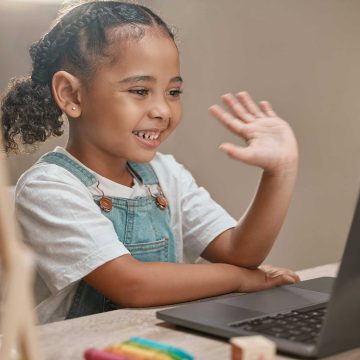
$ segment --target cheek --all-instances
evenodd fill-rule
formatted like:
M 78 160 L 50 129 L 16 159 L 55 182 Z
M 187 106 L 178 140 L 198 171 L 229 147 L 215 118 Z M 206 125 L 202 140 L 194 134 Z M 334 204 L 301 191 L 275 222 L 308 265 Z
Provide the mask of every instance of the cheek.
M 117 102 L 114 106 L 106 108 L 101 116 L 101 121 L 104 127 L 111 133 L 112 131 L 116 133 L 120 131 L 123 132 L 132 131 L 136 125 L 142 118 L 144 115 L 142 109 L 138 107 L 133 104 Z
M 173 124 L 174 128 L 181 120 L 182 114 L 182 105 L 180 101 L 178 102 L 180 103 L 175 104 L 172 110 L 172 114 Z

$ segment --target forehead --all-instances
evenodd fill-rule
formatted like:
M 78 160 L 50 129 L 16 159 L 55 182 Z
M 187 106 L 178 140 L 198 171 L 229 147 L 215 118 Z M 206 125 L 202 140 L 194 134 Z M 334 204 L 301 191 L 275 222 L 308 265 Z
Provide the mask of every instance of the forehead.
M 147 31 L 141 38 L 128 38 L 114 41 L 111 46 L 111 52 L 114 54 L 113 61 L 106 66 L 107 70 L 117 72 L 128 75 L 146 75 L 167 74 L 172 77 L 180 74 L 179 53 L 176 44 L 171 38 L 160 31 Z

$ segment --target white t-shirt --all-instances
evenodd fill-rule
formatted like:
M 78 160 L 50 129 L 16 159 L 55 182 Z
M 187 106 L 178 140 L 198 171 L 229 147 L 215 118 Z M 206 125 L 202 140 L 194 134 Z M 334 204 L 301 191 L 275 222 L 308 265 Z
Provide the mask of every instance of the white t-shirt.
M 38 263 L 35 284 L 36 308 L 40 323 L 64 320 L 70 308 L 79 281 L 93 270 L 105 263 L 129 252 L 123 244 L 119 241 L 111 221 L 102 214 L 100 208 L 95 204 L 92 195 L 100 195 L 96 185 L 87 187 L 74 175 L 62 167 L 47 163 L 37 163 L 23 174 L 17 183 L 15 198 L 16 213 L 24 235 L 24 240 L 36 254 Z M 165 196 L 168 200 L 171 214 L 171 225 L 177 244 L 177 257 L 180 261 L 189 262 L 196 260 L 212 240 L 226 230 L 235 226 L 238 222 L 213 200 L 205 189 L 198 186 L 190 173 L 170 155 L 165 155 L 158 153 L 151 162 Z M 143 186 L 134 180 L 134 186 L 130 188 L 107 179 L 87 168 L 100 181 L 102 190 L 109 196 L 130 198 L 147 194 Z M 58 147 L 54 150 L 60 152 L 79 162 L 63 148 Z

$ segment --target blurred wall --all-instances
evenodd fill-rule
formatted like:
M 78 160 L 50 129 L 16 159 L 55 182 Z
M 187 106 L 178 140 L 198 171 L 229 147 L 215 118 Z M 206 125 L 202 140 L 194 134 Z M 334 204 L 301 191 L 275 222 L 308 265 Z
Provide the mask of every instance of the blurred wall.
M 182 75 L 185 80 L 183 123 L 160 150 L 171 153 L 191 170 L 198 182 L 209 190 L 213 197 L 238 219 L 245 211 L 256 189 L 260 171 L 229 159 L 216 148 L 223 141 L 241 142 L 209 116 L 207 109 L 210 105 L 219 101 L 219 96 L 226 92 L 246 89 L 258 100 L 270 100 L 277 112 L 291 124 L 297 136 L 300 148 L 300 170 L 292 204 L 279 238 L 267 260 L 271 263 L 298 269 L 340 260 L 358 191 L 360 168 L 358 157 L 360 150 L 358 135 L 360 131 L 360 74 L 359 70 L 360 58 L 360 0 L 224 0 L 220 2 L 216 0 L 149 0 L 142 2 L 153 8 L 170 24 L 176 26 L 182 61 Z M 56 12 L 58 4 L 2 1 L 0 5 L 0 49 L 1 53 L 0 88 L 5 90 L 8 79 L 13 76 L 27 73 L 31 70 L 27 49 L 48 27 Z M 14 157 L 8 160 L 13 181 L 43 153 L 57 145 L 66 143 L 66 135 L 61 139 L 52 139 L 32 155 Z

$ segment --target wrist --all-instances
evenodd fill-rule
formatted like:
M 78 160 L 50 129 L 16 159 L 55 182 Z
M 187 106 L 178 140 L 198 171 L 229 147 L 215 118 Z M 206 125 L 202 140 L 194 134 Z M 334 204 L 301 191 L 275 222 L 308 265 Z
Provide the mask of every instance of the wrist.
M 287 178 L 291 177 L 296 178 L 298 171 L 298 158 L 297 156 L 290 159 L 287 159 L 283 161 L 279 164 L 270 169 L 264 169 L 263 173 L 265 177 L 283 178 Z
M 246 278 L 246 276 L 244 276 L 244 270 L 246 270 L 245 268 L 239 267 L 235 265 L 223 263 L 219 263 L 215 265 L 217 265 L 222 269 L 220 270 L 224 271 L 224 280 L 225 278 L 227 283 L 228 281 L 229 291 L 232 292 L 238 292 L 239 290 L 239 284 L 243 282 L 244 278 Z

